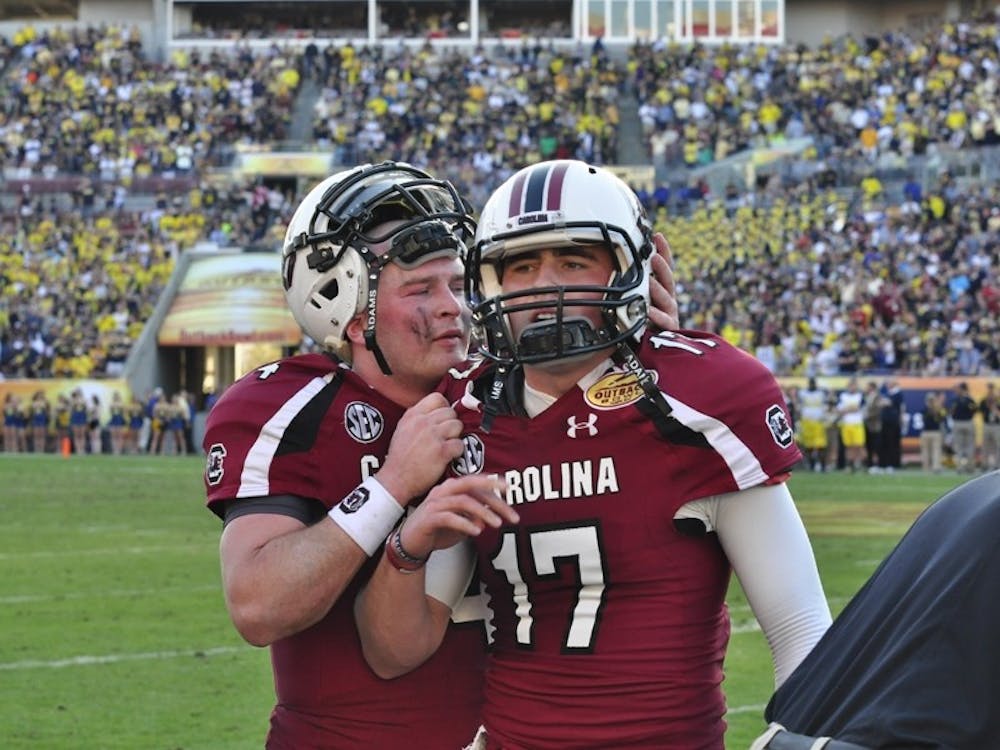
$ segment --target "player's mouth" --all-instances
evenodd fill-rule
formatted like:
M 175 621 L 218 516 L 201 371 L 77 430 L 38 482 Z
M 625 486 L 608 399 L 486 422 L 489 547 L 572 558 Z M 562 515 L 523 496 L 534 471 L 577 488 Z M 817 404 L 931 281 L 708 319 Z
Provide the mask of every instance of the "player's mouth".
M 445 331 L 441 332 L 434 336 L 433 340 L 436 341 L 450 342 L 455 341 L 464 341 L 465 338 L 462 330 L 458 328 L 453 328 Z

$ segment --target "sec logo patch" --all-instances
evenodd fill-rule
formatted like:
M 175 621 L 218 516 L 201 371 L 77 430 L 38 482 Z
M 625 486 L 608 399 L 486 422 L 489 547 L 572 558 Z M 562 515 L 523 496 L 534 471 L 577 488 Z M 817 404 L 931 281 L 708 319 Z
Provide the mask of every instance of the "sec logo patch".
M 356 441 L 362 443 L 369 443 L 375 441 L 381 436 L 384 426 L 384 418 L 378 409 L 366 403 L 356 401 L 348 404 L 345 409 L 344 420 L 349 435 Z
M 485 447 L 480 438 L 472 433 L 462 437 L 463 447 L 463 453 L 451 463 L 454 470 L 457 475 L 468 475 L 480 473 L 485 465 Z

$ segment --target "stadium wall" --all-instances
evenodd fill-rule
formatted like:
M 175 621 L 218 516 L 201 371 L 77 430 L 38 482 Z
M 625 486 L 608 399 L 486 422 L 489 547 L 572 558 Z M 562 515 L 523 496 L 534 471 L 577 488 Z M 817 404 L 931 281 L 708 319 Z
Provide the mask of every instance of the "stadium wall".
M 919 437 L 921 426 L 919 416 L 922 411 L 926 394 L 934 390 L 946 394 L 946 403 L 950 406 L 957 385 L 964 381 L 969 387 L 970 395 L 978 401 L 984 397 L 988 382 L 997 382 L 997 378 L 983 377 L 926 377 L 895 376 L 903 393 L 908 417 L 903 432 L 904 464 L 919 464 Z M 123 379 L 19 379 L 0 381 L 0 401 L 10 392 L 17 394 L 27 404 L 35 392 L 42 389 L 53 405 L 60 394 L 69 395 L 75 388 L 80 388 L 88 401 L 92 395 L 97 395 L 102 405 L 102 426 L 109 417 L 108 407 L 113 392 L 119 392 L 127 404 L 133 393 L 144 398 L 157 382 L 143 381 L 138 389 Z M 817 378 L 817 384 L 831 391 L 838 391 L 846 387 L 850 375 Z M 807 383 L 806 377 L 779 377 L 782 388 L 805 387 Z M 881 384 L 893 376 L 857 375 L 862 386 L 872 381 Z M 975 419 L 977 447 L 982 445 L 982 425 L 978 414 Z M 204 413 L 200 413 L 195 428 L 198 436 L 203 428 Z
M 784 0 L 784 41 L 792 43 L 817 44 L 827 36 L 834 37 L 846 34 L 862 35 L 902 29 L 912 34 L 921 34 L 947 21 L 993 8 L 993 0 L 891 0 L 875 3 L 863 0 Z M 16 30 L 29 23 L 38 28 L 72 25 L 98 25 L 110 23 L 133 25 L 139 28 L 147 54 L 156 59 L 164 59 L 170 42 L 166 37 L 170 26 L 167 16 L 172 7 L 167 0 L 80 0 L 77 18 L 42 20 L 34 18 L 0 22 L 0 33 L 10 38 Z M 277 0 L 259 0 L 262 7 Z M 456 40 L 443 39 L 436 42 L 446 45 Z M 228 44 L 222 40 L 213 40 L 213 44 Z M 491 0 L 479 0 L 482 6 Z
M 786 0 L 786 39 L 791 42 L 815 46 L 826 37 L 835 37 L 846 34 L 852 34 L 859 38 L 866 34 L 877 34 L 887 31 L 904 30 L 908 33 L 918 35 L 940 26 L 943 22 L 959 18 L 962 13 L 969 13 L 977 7 L 985 9 L 985 3 L 951 0 L 915 0 L 872 3 L 865 0 L 836 1 L 824 0 Z

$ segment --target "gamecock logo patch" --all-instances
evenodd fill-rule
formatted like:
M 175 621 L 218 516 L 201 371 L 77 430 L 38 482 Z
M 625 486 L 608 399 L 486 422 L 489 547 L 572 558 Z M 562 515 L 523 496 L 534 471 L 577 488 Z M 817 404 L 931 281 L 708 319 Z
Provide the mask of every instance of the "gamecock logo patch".
M 341 501 L 340 506 L 341 511 L 346 514 L 351 514 L 357 511 L 366 503 L 370 496 L 369 490 L 361 485 L 355 489 L 346 497 Z
M 227 454 L 225 447 L 220 443 L 216 443 L 211 446 L 208 452 L 206 470 L 206 478 L 209 485 L 218 485 L 221 481 L 224 475 L 224 459 Z
M 776 443 L 783 448 L 787 448 L 792 444 L 794 435 L 791 425 L 783 408 L 779 405 L 775 404 L 768 408 L 766 415 L 766 423 Z

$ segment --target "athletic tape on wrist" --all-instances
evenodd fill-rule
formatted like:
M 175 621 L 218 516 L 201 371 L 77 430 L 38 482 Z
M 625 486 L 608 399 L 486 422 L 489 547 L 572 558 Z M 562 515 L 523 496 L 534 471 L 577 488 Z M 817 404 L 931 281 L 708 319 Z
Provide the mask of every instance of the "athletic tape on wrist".
M 379 550 L 405 511 L 374 477 L 369 477 L 332 509 L 327 514 L 343 530 L 370 556 Z

